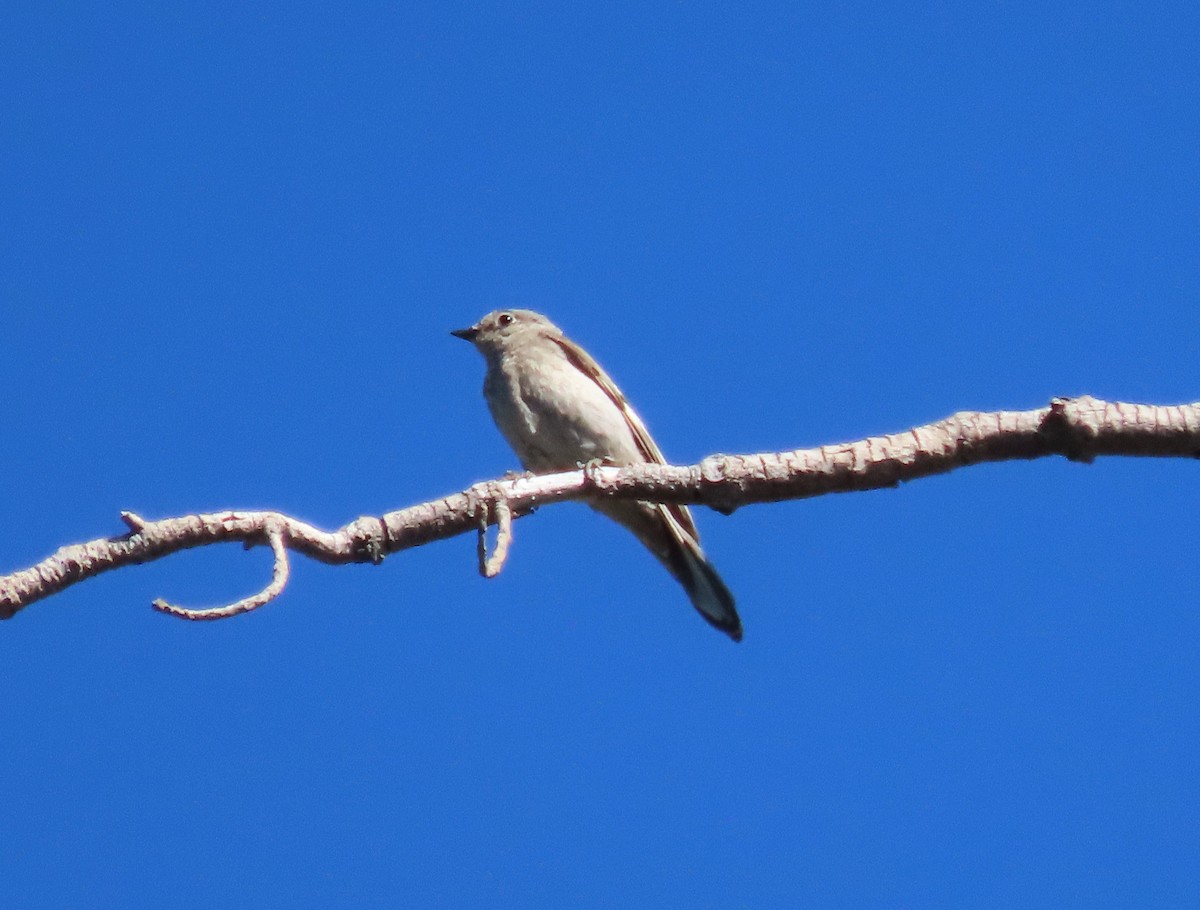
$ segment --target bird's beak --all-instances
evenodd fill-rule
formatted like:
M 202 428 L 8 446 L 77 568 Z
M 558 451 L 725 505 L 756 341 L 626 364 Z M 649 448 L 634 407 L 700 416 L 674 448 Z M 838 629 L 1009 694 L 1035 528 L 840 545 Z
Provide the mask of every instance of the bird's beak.
M 473 342 L 479 332 L 478 326 L 471 326 L 471 327 L 457 330 L 453 330 L 449 333 L 458 338 Z

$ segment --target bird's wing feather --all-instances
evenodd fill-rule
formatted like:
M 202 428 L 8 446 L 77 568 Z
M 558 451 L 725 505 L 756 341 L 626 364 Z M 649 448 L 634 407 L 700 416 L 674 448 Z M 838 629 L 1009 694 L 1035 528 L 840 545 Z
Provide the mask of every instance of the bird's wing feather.
M 645 462 L 664 465 L 668 463 L 640 417 L 617 386 L 599 364 L 582 348 L 563 335 L 553 335 L 552 340 L 559 345 L 571 362 L 579 369 L 594 380 L 618 408 L 624 417 Z M 660 508 L 672 517 L 698 545 L 699 535 L 689 509 L 685 506 L 674 504 L 661 504 Z

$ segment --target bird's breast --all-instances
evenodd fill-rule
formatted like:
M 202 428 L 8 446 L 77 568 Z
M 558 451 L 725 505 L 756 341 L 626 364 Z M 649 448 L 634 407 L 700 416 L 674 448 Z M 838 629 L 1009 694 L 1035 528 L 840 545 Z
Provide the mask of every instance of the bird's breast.
M 496 364 L 485 381 L 484 393 L 497 425 L 526 468 L 533 471 L 569 470 L 595 459 L 609 460 L 615 463 L 629 463 L 642 460 L 633 435 L 622 411 L 600 386 L 565 358 L 548 356 L 544 358 L 524 358 Z

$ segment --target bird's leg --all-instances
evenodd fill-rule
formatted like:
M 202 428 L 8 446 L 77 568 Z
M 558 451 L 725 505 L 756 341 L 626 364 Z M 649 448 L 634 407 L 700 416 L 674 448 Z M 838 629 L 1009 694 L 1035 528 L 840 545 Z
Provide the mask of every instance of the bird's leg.
M 609 456 L 600 456 L 588 460 L 584 462 L 576 462 L 577 466 L 583 471 L 584 476 L 585 486 L 589 486 L 599 489 L 600 485 L 596 477 L 596 471 L 602 467 L 615 467 L 619 466 L 615 460 Z

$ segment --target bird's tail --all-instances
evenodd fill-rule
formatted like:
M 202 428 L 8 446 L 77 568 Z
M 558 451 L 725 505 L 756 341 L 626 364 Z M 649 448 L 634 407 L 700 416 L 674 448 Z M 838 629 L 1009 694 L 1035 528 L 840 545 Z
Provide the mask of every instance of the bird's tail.
M 671 536 L 677 545 L 662 559 L 664 563 L 684 588 L 695 608 L 707 622 L 728 635 L 735 642 L 741 641 L 743 634 L 741 621 L 737 612 L 733 596 L 715 569 L 707 559 L 695 538 L 683 528 L 667 508 L 660 510 L 671 531 Z
M 707 560 L 699 544 L 687 507 L 672 504 L 663 505 L 637 501 L 598 499 L 588 504 L 632 531 L 684 588 L 695 608 L 705 620 L 737 642 L 742 639 L 742 627 L 732 595 L 714 568 Z

